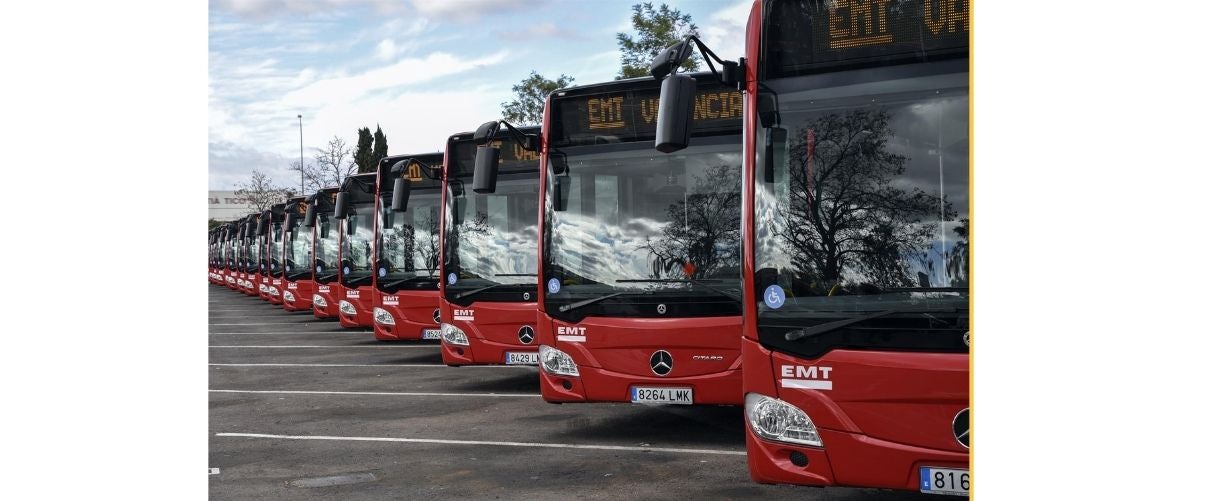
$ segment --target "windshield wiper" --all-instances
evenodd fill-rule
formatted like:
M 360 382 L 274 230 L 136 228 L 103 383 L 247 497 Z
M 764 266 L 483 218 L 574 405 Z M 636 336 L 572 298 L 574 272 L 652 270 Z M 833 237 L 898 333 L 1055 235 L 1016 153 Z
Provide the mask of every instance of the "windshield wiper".
M 372 278 L 372 275 L 365 276 L 359 277 L 349 280 L 346 286 L 351 287 L 357 286 L 362 283 L 371 282 Z
M 321 281 L 326 280 L 330 280 L 337 277 L 338 273 L 337 272 L 324 275 L 318 275 L 315 280 Z
M 381 283 L 381 287 L 386 288 L 392 288 L 403 284 L 408 282 L 427 281 L 433 281 L 437 280 L 436 277 L 425 277 L 417 276 L 382 284 Z
M 453 299 L 460 299 L 502 286 L 514 286 L 526 288 L 535 289 L 535 284 L 507 284 L 497 283 L 463 292 L 453 296 Z M 496 275 L 494 276 L 507 276 L 505 275 Z
M 664 283 L 689 283 L 693 285 L 697 285 L 717 293 L 735 301 L 739 302 L 743 299 L 739 295 L 735 295 L 717 287 L 708 284 L 702 280 L 692 279 L 622 279 L 616 281 L 617 283 L 628 282 Z
M 954 308 L 928 308 L 924 309 L 897 309 L 885 310 L 871 313 L 861 316 L 821 324 L 787 332 L 784 338 L 788 341 L 794 341 L 815 336 L 854 324 L 893 314 L 905 312 L 932 313 L 950 313 L 958 311 Z
M 565 312 L 602 301 L 611 298 L 624 295 L 652 295 L 653 291 L 624 291 L 606 294 L 592 298 L 560 306 L 558 311 Z

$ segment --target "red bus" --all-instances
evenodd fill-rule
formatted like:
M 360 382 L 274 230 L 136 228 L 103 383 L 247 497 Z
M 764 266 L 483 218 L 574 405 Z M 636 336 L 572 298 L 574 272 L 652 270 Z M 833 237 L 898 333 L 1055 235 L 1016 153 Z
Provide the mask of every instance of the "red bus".
M 341 226 L 334 217 L 335 204 L 339 187 L 322 189 L 313 197 L 309 209 L 313 215 L 307 217 L 305 223 L 313 229 L 314 235 L 313 262 L 313 279 L 315 289 L 312 298 L 312 311 L 315 317 L 322 319 L 338 317 L 338 305 L 342 298 L 341 287 L 338 282 L 339 274 L 338 259 L 341 234 Z
M 438 308 L 437 295 L 439 286 L 438 265 L 440 213 L 439 209 L 443 156 L 442 152 L 429 154 L 392 156 L 382 159 L 378 166 L 375 237 L 377 253 L 375 260 L 376 277 L 372 293 L 372 314 L 375 339 L 382 340 L 439 339 Z
M 221 269 L 220 273 L 222 277 L 224 285 L 234 290 L 238 290 L 237 277 L 237 237 L 239 225 L 237 221 L 227 222 L 222 228 L 221 245 Z
M 270 265 L 273 242 L 271 232 L 273 223 L 283 218 L 283 203 L 274 205 L 263 211 L 259 216 L 255 234 L 258 245 L 258 261 L 256 269 L 259 276 L 257 288 L 259 297 L 272 303 L 271 286 L 272 271 Z
M 221 226 L 209 229 L 207 237 L 208 247 L 208 279 L 210 283 L 215 284 L 223 283 L 219 272 L 220 268 L 220 242 Z
M 442 268 L 442 291 L 439 304 L 442 321 L 441 358 L 446 365 L 497 364 L 538 365 L 538 346 L 535 333 L 537 292 L 537 217 L 539 209 L 539 127 L 517 128 L 519 136 L 530 138 L 531 149 L 524 149 L 524 143 L 507 134 L 483 146 L 498 163 L 483 162 L 487 171 L 475 178 L 475 164 L 478 148 L 472 132 L 453 135 L 447 141 L 448 166 L 444 180 Z
M 312 225 L 305 224 L 308 215 L 312 212 L 310 208 L 317 195 L 295 198 L 287 202 L 283 227 L 282 247 L 283 269 L 283 285 L 281 295 L 283 308 L 288 311 L 303 311 L 312 309 L 312 297 L 314 293 L 313 266 L 313 256 L 314 234 Z
M 267 298 L 269 303 L 278 305 L 283 303 L 282 292 L 284 285 L 284 225 L 288 215 L 287 208 L 290 203 L 300 202 L 304 198 L 294 198 L 282 203 L 273 205 L 271 209 L 271 223 L 266 235 L 267 239 L 267 272 L 269 279 L 267 286 Z
M 962 0 L 847 2 L 803 0 L 755 0 L 749 20 L 744 60 L 722 63 L 724 79 L 745 89 L 745 113 L 743 236 L 742 258 L 745 296 L 742 349 L 748 460 L 751 476 L 758 482 L 891 488 L 942 494 L 968 495 L 970 483 L 969 332 L 969 2 Z M 668 75 L 663 82 L 657 149 L 671 152 L 691 142 L 686 134 L 700 101 L 691 99 L 689 76 L 672 74 L 672 68 L 690 49 L 678 43 L 656 59 L 653 75 Z M 693 39 L 707 57 L 715 55 Z
M 538 321 L 541 394 L 549 402 L 607 401 L 662 404 L 741 404 L 740 328 L 741 324 L 739 226 L 742 103 L 740 93 L 701 76 L 701 96 L 716 107 L 695 123 L 693 145 L 668 157 L 653 150 L 659 83 L 649 77 L 557 90 L 550 95 L 545 110 L 546 151 L 541 158 L 540 251 Z
M 240 279 L 243 293 L 253 296 L 258 296 L 258 289 L 260 285 L 258 269 L 258 259 L 261 243 L 257 233 L 257 228 L 260 214 L 253 214 L 244 217 L 241 227 L 241 246 L 242 255 Z
M 361 327 L 371 327 L 373 323 L 372 307 L 373 281 L 374 275 L 372 266 L 375 222 L 376 172 L 351 175 L 345 178 L 338 192 L 334 217 L 341 221 L 339 260 L 339 281 L 340 289 L 338 305 L 340 325 L 346 328 Z

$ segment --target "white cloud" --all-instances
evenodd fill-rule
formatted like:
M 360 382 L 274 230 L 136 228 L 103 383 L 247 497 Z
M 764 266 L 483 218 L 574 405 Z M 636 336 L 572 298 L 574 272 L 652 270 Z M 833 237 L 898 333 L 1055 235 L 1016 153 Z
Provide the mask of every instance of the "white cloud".
M 224 11 L 245 17 L 261 18 L 285 14 L 321 14 L 353 7 L 368 7 L 377 12 L 388 13 L 397 12 L 403 9 L 404 5 L 400 2 L 395 0 L 211 0 L 210 5 L 211 10 Z
M 451 19 L 459 21 L 472 20 L 485 15 L 503 12 L 531 11 L 543 4 L 546 0 L 527 0 L 520 2 L 513 0 L 413 0 L 413 9 L 423 15 L 437 19 Z
M 350 102 L 370 92 L 377 90 L 429 81 L 437 78 L 497 64 L 507 59 L 508 52 L 504 50 L 487 56 L 470 60 L 462 60 L 450 54 L 439 52 L 433 53 L 421 59 L 407 58 L 387 66 L 371 69 L 362 73 L 353 75 L 338 75 L 318 80 L 301 88 L 287 93 L 280 100 L 282 105 L 297 107 L 311 107 L 318 104 L 326 104 L 334 102 Z
M 723 59 L 735 61 L 745 55 L 745 43 L 746 25 L 752 6 L 752 0 L 737 0 L 729 6 L 715 12 L 710 16 L 708 22 L 700 24 L 701 39 L 710 48 Z
M 578 39 L 582 37 L 576 31 L 562 28 L 550 22 L 529 25 L 522 29 L 516 30 L 499 30 L 494 32 L 493 35 L 503 40 L 522 41 L 526 41 L 543 38 Z

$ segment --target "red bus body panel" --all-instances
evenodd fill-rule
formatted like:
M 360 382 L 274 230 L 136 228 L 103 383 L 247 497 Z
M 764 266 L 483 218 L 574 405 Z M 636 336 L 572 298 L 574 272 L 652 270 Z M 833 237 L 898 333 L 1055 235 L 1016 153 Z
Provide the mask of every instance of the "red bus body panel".
M 435 321 L 434 316 L 439 307 L 438 291 L 400 290 L 393 294 L 387 294 L 373 288 L 373 298 L 372 304 L 384 309 L 394 317 L 395 325 L 391 326 L 376 324 L 371 317 L 371 308 L 369 312 L 369 321 L 374 329 L 374 336 L 380 340 L 421 340 L 423 329 L 438 329 L 439 325 Z
M 342 287 L 337 280 L 333 280 L 326 284 L 316 284 L 316 288 L 315 295 L 320 296 L 324 299 L 327 305 L 325 308 L 321 308 L 317 303 L 311 303 L 314 316 L 320 319 L 330 318 L 339 316 L 338 306 L 339 302 L 342 298 Z
M 349 315 L 339 311 L 338 315 L 340 325 L 346 328 L 369 327 L 373 325 L 372 309 L 374 292 L 377 290 L 371 285 L 350 288 L 340 286 L 343 290 L 342 301 L 346 301 L 352 304 L 356 311 L 356 315 Z
M 312 309 L 312 299 L 315 289 L 315 282 L 311 279 L 303 279 L 292 281 L 284 280 L 285 286 L 283 290 L 292 293 L 294 300 L 290 302 L 284 298 L 282 293 L 282 305 L 285 310 L 290 311 L 303 311 Z
M 464 331 L 469 340 L 469 346 L 463 346 L 441 343 L 441 351 L 443 362 L 448 365 L 468 365 L 505 364 L 505 353 L 510 352 L 527 352 L 538 353 L 539 347 L 538 338 L 533 338 L 529 344 L 524 344 L 519 338 L 519 332 L 525 325 L 536 331 L 536 304 L 532 302 L 475 302 L 467 306 L 461 306 L 450 303 L 445 299 L 440 299 L 441 318 L 447 323 L 453 324 Z M 467 310 L 472 311 L 471 320 L 463 319 L 467 315 L 455 315 L 456 310 Z
M 544 399 L 551 402 L 630 402 L 632 386 L 668 386 L 692 388 L 694 404 L 740 404 L 744 401 L 741 389 L 741 364 L 739 346 L 741 317 L 672 318 L 668 319 L 638 318 L 588 317 L 575 324 L 567 324 L 540 313 L 538 332 L 539 344 L 552 346 L 570 355 L 578 366 L 580 377 L 560 376 L 541 371 L 541 392 Z M 664 377 L 652 373 L 650 358 L 658 350 L 666 350 L 673 358 L 673 370 Z M 585 341 L 572 341 L 574 335 L 557 334 L 567 327 L 578 334 L 585 330 Z M 563 387 L 566 380 L 573 386 L 570 390 Z

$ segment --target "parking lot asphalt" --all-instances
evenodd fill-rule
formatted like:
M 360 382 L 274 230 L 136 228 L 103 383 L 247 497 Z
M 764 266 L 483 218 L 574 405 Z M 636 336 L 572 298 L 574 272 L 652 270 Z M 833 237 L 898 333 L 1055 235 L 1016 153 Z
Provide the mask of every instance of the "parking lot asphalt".
M 209 294 L 209 494 L 212 499 L 690 499 L 802 499 L 833 500 L 934 499 L 915 493 L 867 489 L 821 488 L 756 484 L 749 479 L 745 461 L 742 408 L 734 406 L 651 406 L 627 404 L 549 404 L 540 399 L 536 368 L 511 366 L 445 367 L 436 342 L 377 342 L 368 329 L 342 329 L 336 320 L 318 320 L 308 312 L 290 313 L 263 300 L 214 285 Z

